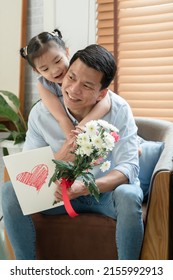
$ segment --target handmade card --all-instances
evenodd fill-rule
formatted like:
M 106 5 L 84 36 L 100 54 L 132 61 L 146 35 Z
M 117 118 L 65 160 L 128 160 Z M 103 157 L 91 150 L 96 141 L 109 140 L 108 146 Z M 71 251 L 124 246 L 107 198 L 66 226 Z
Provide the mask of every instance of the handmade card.
M 49 188 L 48 184 L 50 179 L 54 172 L 55 166 L 52 160 L 54 157 L 53 153 L 50 147 L 42 147 L 44 148 L 33 149 L 35 150 L 26 151 L 3 157 L 4 161 L 19 202 L 24 215 L 35 213 L 62 205 L 63 205 L 63 202 L 53 205 L 55 198 L 54 194 L 56 186 L 53 182 Z

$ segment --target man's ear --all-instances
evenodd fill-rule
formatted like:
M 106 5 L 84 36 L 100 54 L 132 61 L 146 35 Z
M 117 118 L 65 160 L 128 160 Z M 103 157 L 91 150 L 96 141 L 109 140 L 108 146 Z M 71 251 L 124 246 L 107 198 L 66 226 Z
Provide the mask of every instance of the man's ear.
M 108 91 L 108 88 L 103 89 L 101 90 L 99 95 L 97 99 L 97 101 L 99 101 L 103 99 L 106 95 Z

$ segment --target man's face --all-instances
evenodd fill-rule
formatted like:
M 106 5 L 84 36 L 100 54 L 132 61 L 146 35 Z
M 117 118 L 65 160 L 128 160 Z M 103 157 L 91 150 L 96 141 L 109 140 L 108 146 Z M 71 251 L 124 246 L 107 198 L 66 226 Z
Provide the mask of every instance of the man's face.
M 78 58 L 70 67 L 65 76 L 63 80 L 62 87 L 62 93 L 64 98 L 64 102 L 66 106 L 74 115 L 79 121 L 85 117 L 89 113 L 96 103 L 102 99 L 106 95 L 107 89 L 100 90 L 101 86 L 101 81 L 103 74 L 90 67 L 85 64 Z

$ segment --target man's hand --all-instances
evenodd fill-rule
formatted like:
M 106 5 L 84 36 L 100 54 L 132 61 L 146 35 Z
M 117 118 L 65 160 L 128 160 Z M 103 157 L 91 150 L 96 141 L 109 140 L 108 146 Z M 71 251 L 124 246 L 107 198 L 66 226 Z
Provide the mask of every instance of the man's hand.
M 89 194 L 89 192 L 87 188 L 82 181 L 78 181 L 76 180 L 71 187 L 67 189 L 67 193 L 70 200 L 73 199 L 74 199 L 80 196 L 85 196 Z M 61 201 L 63 200 L 62 195 L 62 187 L 60 185 L 60 181 L 57 180 L 56 183 L 57 187 L 55 193 L 55 200 L 57 201 Z

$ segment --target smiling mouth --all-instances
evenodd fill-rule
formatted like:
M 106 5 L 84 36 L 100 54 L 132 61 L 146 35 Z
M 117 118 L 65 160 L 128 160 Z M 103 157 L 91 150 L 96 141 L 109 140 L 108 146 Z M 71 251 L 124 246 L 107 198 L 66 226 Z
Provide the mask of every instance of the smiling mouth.
M 57 79 L 61 78 L 63 75 L 63 73 L 59 74 L 61 75 L 57 75 L 56 77 L 53 78 Z
M 71 101 L 79 101 L 81 100 L 73 97 L 68 93 L 67 94 L 68 96 Z

